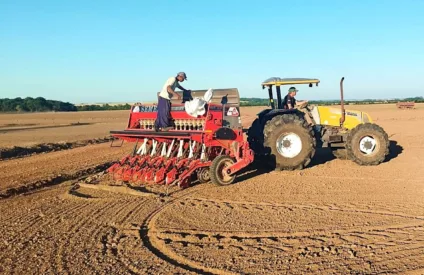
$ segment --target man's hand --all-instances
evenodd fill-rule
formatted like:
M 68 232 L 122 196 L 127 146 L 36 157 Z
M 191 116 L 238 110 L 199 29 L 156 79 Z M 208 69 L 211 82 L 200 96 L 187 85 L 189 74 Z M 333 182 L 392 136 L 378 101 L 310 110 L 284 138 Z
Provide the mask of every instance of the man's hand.
M 174 91 L 173 94 L 176 98 L 176 99 L 181 100 L 182 96 L 181 98 L 180 94 L 178 94 L 178 93 Z

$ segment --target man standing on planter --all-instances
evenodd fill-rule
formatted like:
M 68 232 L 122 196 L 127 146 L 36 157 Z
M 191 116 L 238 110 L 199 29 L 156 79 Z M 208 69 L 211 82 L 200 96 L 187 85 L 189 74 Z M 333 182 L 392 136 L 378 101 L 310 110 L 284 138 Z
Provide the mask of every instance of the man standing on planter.
M 185 72 L 179 72 L 176 77 L 170 77 L 165 83 L 159 95 L 158 100 L 158 104 L 157 117 L 155 123 L 155 131 L 167 131 L 173 128 L 171 125 L 171 117 L 170 113 L 171 107 L 171 98 L 174 97 L 181 100 L 181 96 L 175 92 L 175 88 L 179 88 L 183 91 L 188 91 L 178 83 L 188 79 Z

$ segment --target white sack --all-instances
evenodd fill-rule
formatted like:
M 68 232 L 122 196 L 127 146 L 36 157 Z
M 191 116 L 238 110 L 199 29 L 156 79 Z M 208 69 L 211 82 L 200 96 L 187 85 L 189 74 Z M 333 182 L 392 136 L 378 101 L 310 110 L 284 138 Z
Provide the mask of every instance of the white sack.
M 188 114 L 193 117 L 201 116 L 205 114 L 206 112 L 205 108 L 205 104 L 210 102 L 213 96 L 213 91 L 211 87 L 205 94 L 203 98 L 195 97 L 193 100 L 185 102 L 185 109 L 187 113 Z

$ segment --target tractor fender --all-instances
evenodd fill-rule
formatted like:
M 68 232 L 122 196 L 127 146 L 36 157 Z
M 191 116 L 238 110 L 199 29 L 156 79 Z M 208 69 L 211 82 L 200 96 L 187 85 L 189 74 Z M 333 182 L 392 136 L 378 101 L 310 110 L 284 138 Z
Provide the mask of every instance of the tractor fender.
M 263 127 L 269 119 L 270 120 L 276 116 L 286 114 L 295 114 L 303 118 L 305 114 L 302 112 L 296 109 L 289 109 L 291 110 L 283 109 L 266 109 L 268 110 L 264 110 L 259 113 L 258 114 L 258 118 L 261 126 Z

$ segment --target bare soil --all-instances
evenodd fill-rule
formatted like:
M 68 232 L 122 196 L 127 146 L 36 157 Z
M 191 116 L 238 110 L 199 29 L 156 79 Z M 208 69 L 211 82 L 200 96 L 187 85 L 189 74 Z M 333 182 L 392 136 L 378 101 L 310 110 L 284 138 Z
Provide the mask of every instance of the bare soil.
M 424 112 L 424 106 L 419 104 L 416 110 L 399 110 L 393 105 L 348 106 L 368 112 L 388 133 L 391 141 L 391 153 L 386 162 L 374 167 L 361 167 L 349 161 L 334 159 L 328 150 L 320 150 L 311 165 L 302 171 L 286 172 L 271 171 L 252 165 L 240 174 L 235 184 L 225 188 L 203 183 L 183 190 L 176 189 L 168 190 L 161 186 L 132 189 L 124 186 L 86 185 L 81 178 L 99 171 L 94 168 L 118 159 L 131 149 L 131 143 L 119 148 L 110 148 L 108 144 L 99 144 L 0 162 L 0 191 L 4 194 L 21 186 L 33 186 L 34 182 L 63 175 L 74 175 L 71 182 L 65 177 L 42 189 L 29 188 L 0 200 L 0 273 L 5 274 L 94 274 L 287 274 L 319 273 L 324 274 L 379 274 L 383 273 L 424 274 Z M 244 126 L 250 125 L 260 108 L 242 108 Z M 115 129 L 124 129 L 127 120 L 124 115 Z M 91 138 L 96 138 L 99 129 L 94 129 Z M 108 121 L 107 114 L 101 113 L 102 119 Z M 34 133 L 48 131 L 38 128 Z M 168 197 L 164 195 L 166 191 L 172 191 Z M 112 122 L 104 128 L 114 127 Z
M 92 144 L 96 144 L 110 142 L 116 139 L 112 137 L 106 137 L 104 138 L 99 138 L 72 142 L 58 143 L 53 143 L 39 144 L 31 146 L 25 147 L 16 146 L 9 148 L 0 148 L 0 160 L 10 159 L 15 158 L 24 157 L 29 155 L 33 155 L 37 154 L 70 149 L 81 147 Z
M 19 193 L 19 190 L 31 190 L 35 187 L 39 187 L 45 185 L 49 185 L 52 181 L 56 182 L 60 179 L 72 178 L 83 175 L 79 172 L 92 168 L 106 164 L 121 158 L 130 151 L 131 144 L 127 144 L 119 148 L 111 148 L 109 144 L 99 144 L 97 145 L 92 145 L 69 150 L 37 155 L 31 157 L 9 160 L 0 162 L 0 176 L 1 180 L 0 191 L 0 197 L 9 196 L 9 194 Z
M 10 148 L 15 146 L 24 147 L 30 147 L 35 145 L 51 143 L 62 143 L 88 140 L 109 137 L 109 130 L 125 128 L 128 118 L 128 111 L 91 111 L 89 112 L 80 112 L 70 113 L 66 112 L 36 113 L 8 114 L 0 114 L 0 148 Z

